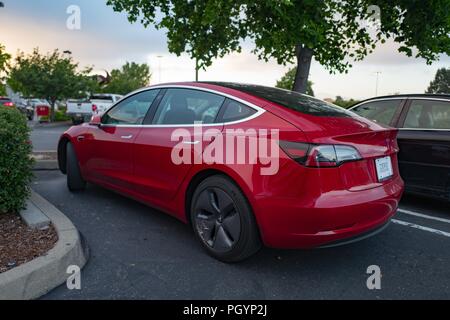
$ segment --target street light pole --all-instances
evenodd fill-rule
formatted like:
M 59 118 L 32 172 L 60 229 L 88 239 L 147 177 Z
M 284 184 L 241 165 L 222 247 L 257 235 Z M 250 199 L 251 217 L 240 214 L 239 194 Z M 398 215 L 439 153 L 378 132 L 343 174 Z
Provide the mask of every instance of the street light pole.
M 195 81 L 199 82 L 198 81 L 199 68 L 198 65 L 198 58 L 196 58 L 195 61 Z
M 161 60 L 163 56 L 162 55 L 158 55 L 157 57 L 159 61 L 158 67 L 158 71 L 159 83 L 161 83 Z
M 379 79 L 379 75 L 382 73 L 378 71 L 376 73 L 375 71 L 376 77 L 376 85 L 375 92 L 375 96 L 378 96 L 378 89 Z

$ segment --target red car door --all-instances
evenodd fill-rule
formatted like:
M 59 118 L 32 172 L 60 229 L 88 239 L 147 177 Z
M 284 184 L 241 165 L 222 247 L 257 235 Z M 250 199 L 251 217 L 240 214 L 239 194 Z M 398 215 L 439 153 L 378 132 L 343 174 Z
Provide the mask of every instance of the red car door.
M 199 90 L 176 88 L 167 90 L 149 124 L 143 127 L 134 143 L 134 170 L 136 178 L 136 192 L 145 200 L 164 208 L 170 207 L 170 200 L 174 198 L 183 180 L 194 163 L 194 155 L 198 155 L 208 142 L 202 142 L 202 136 L 194 136 L 194 122 L 202 122 L 204 132 L 208 129 L 215 129 L 219 134 L 223 127 L 220 123 L 215 126 L 214 122 L 225 98 L 219 95 Z M 174 148 L 183 144 L 191 149 L 191 163 L 179 163 L 179 159 L 174 159 L 173 155 L 178 153 L 173 153 Z M 178 138 L 180 133 L 186 135 L 182 143 Z
M 141 130 L 141 125 L 151 105 L 158 94 L 159 90 L 147 90 L 131 96 L 123 100 L 109 110 L 102 118 L 101 126 L 93 126 L 89 136 L 90 154 L 86 166 L 89 178 L 95 182 L 102 183 L 125 192 L 132 192 L 134 187 L 133 158 L 133 145 Z

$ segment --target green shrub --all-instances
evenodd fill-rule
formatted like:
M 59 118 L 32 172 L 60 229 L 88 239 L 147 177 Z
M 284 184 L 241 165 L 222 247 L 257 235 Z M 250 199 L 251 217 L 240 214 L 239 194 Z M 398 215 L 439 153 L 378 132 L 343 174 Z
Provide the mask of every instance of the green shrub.
M 26 117 L 16 109 L 0 106 L 0 213 L 12 212 L 16 212 L 23 208 L 26 200 L 29 194 L 29 183 L 32 177 L 32 169 L 33 161 L 31 158 L 32 147 L 30 141 L 30 130 L 27 124 Z
M 59 111 L 55 111 L 55 122 L 63 121 L 67 121 L 71 119 L 70 117 L 66 115 L 65 110 L 57 110 Z

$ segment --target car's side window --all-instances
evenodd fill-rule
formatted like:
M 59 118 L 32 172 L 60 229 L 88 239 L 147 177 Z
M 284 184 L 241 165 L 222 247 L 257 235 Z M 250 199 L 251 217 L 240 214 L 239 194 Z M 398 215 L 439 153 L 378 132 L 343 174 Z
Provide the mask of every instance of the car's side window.
M 220 109 L 225 100 L 225 97 L 215 94 L 198 90 L 175 88 L 173 89 L 168 89 L 162 100 L 154 117 L 153 124 L 162 125 L 183 124 L 190 125 L 195 123 L 193 122 L 201 122 L 204 124 L 214 123 Z
M 387 125 L 391 125 L 392 122 L 400 107 L 403 100 L 399 99 L 395 99 L 391 100 L 384 100 L 368 102 L 356 107 L 350 110 L 361 116 L 382 124 Z
M 229 122 L 241 120 L 246 118 L 249 117 L 257 112 L 256 110 L 248 106 L 233 100 L 229 99 L 227 99 L 227 101 L 225 105 L 224 104 L 224 109 L 223 113 L 220 118 L 219 121 L 224 123 Z
M 142 123 L 149 109 L 159 92 L 159 90 L 149 90 L 138 93 L 132 96 L 121 101 L 109 111 L 102 117 L 102 124 L 121 124 L 138 125 Z
M 410 106 L 403 126 L 404 128 L 421 129 L 450 129 L 450 101 L 430 100 L 424 100 L 420 99 L 412 101 Z

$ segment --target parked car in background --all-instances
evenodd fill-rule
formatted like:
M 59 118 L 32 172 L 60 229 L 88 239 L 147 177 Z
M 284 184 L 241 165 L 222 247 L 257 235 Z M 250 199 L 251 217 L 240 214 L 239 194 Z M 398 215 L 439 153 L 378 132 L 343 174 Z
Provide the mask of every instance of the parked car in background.
M 44 99 L 31 98 L 33 99 L 27 99 L 27 105 L 35 109 L 38 105 L 42 106 L 46 105 L 44 106 L 50 107 L 50 105 L 48 101 Z
M 6 97 L 0 97 L 0 105 L 6 106 L 9 107 L 15 107 L 15 106 L 13 102 L 10 98 Z
M 75 100 L 71 99 L 67 101 L 66 105 L 67 109 L 66 114 L 71 117 L 72 121 L 74 125 L 80 124 L 90 119 L 94 113 L 103 113 L 107 111 L 111 106 L 122 98 L 122 95 L 112 94 L 95 94 L 91 96 L 89 100 Z
M 31 121 L 34 117 L 34 109 L 32 106 L 28 105 L 26 100 L 22 99 L 20 99 L 16 102 L 16 106 L 25 116 L 26 114 L 27 119 Z
M 360 240 L 383 230 L 395 213 L 403 191 L 403 182 L 398 172 L 397 157 L 397 129 L 384 127 L 348 111 L 312 97 L 285 90 L 260 86 L 229 83 L 188 82 L 155 86 L 136 91 L 116 103 L 104 115 L 94 115 L 88 125 L 72 127 L 61 136 L 58 146 L 59 169 L 67 175 L 67 184 L 70 191 L 84 190 L 87 182 L 95 183 L 141 201 L 169 213 L 192 226 L 199 242 L 211 256 L 229 262 L 242 260 L 256 252 L 262 243 L 271 247 L 294 248 L 308 248 L 333 246 Z M 194 146 L 194 154 L 204 154 L 210 142 L 232 140 L 236 133 L 248 130 L 263 139 L 268 130 L 277 132 L 278 136 L 271 136 L 271 147 L 278 169 L 272 173 L 262 174 L 267 167 L 259 161 L 235 161 L 235 143 L 222 148 L 226 161 L 192 163 L 175 161 L 173 156 L 179 145 Z M 198 137 L 195 124 L 198 120 L 214 132 L 214 136 Z M 187 137 L 181 141 L 172 137 L 176 129 L 181 130 Z M 250 158 L 251 151 L 237 148 L 238 157 Z M 259 156 L 267 160 L 267 154 L 262 151 Z M 254 141 L 255 137 L 250 132 L 248 138 Z
M 17 108 L 17 109 L 25 115 L 28 119 L 28 120 L 32 120 L 34 115 L 34 111 L 31 107 L 27 106 L 27 105 L 25 101 L 20 99 L 15 102 L 11 99 L 7 97 L 0 97 L 0 105 Z
M 384 125 L 399 128 L 398 141 L 400 149 L 399 158 L 400 172 L 406 184 L 406 191 L 419 194 L 436 197 L 450 201 L 450 95 L 413 94 L 415 95 L 401 95 L 377 97 L 361 102 L 349 109 L 362 116 Z

